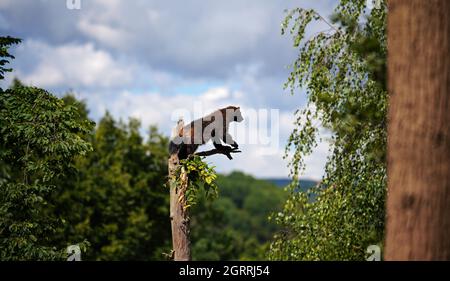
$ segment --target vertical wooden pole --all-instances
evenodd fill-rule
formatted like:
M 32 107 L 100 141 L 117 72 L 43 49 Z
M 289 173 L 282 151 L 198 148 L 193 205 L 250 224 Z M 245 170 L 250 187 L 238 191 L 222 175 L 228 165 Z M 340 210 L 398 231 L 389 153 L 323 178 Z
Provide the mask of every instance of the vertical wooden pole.
M 388 178 L 387 227 L 385 253 L 385 260 L 450 260 L 450 75 L 450 0 L 389 0 L 388 15 L 388 75 L 389 97 L 388 150 Z
M 190 240 L 189 236 L 190 232 L 189 216 L 187 208 L 185 210 L 186 202 L 185 194 L 188 183 L 187 173 L 182 172 L 177 182 L 171 180 L 175 174 L 176 171 L 179 166 L 179 160 L 177 152 L 170 155 L 168 164 L 170 191 L 170 214 L 172 235 L 173 253 L 173 259 L 176 261 L 187 261 L 191 260 Z

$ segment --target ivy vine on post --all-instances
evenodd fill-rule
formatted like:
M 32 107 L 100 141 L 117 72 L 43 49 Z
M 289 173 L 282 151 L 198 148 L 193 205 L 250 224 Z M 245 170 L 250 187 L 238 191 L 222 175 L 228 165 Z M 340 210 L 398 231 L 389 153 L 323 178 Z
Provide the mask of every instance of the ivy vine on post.
M 204 189 L 208 197 L 213 198 L 217 196 L 218 190 L 215 181 L 217 177 L 214 168 L 203 162 L 201 156 L 194 155 L 186 159 L 179 160 L 177 154 L 171 154 L 169 160 L 170 205 L 170 213 L 172 233 L 172 239 L 173 247 L 171 259 L 183 261 L 191 259 L 190 242 L 189 238 L 190 228 L 189 208 L 196 204 L 196 196 L 200 188 Z

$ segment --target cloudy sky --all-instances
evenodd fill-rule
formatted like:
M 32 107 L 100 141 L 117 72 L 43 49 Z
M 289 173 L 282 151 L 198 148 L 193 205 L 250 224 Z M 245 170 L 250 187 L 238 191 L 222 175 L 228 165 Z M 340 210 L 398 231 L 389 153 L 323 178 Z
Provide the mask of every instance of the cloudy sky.
M 285 14 L 283 10 L 295 7 L 315 8 L 323 16 L 330 15 L 335 4 L 334 0 L 301 0 L 297 1 L 251 0 L 202 1 L 198 0 L 167 1 L 127 0 L 81 0 L 81 9 L 67 9 L 66 0 L 0 0 L 0 34 L 23 38 L 23 43 L 11 50 L 17 59 L 11 64 L 15 71 L 0 83 L 0 87 L 7 87 L 14 76 L 29 84 L 45 88 L 59 96 L 70 90 L 86 101 L 92 118 L 97 121 L 108 110 L 117 118 L 139 117 L 145 129 L 151 124 L 157 124 L 162 132 L 169 135 L 180 108 L 192 112 L 201 107 L 205 114 L 226 105 L 240 105 L 244 115 L 259 112 L 257 128 L 252 127 L 247 123 L 233 126 L 234 134 L 243 151 L 230 161 L 220 154 L 207 159 L 216 166 L 218 171 L 226 173 L 235 170 L 241 170 L 258 177 L 288 177 L 287 160 L 282 159 L 287 138 L 293 127 L 294 111 L 305 106 L 305 97 L 300 89 L 294 97 L 282 88 L 288 74 L 286 67 L 292 62 L 298 52 L 292 47 L 290 36 L 281 36 L 280 25 Z M 320 144 L 314 153 L 308 158 L 305 178 L 321 179 L 328 147 L 325 142 Z M 263 110 L 278 109 L 278 119 L 275 115 L 267 119 L 277 121 L 275 126 L 266 125 L 269 142 L 241 140 L 247 135 L 261 134 Z M 328 29 L 322 22 L 311 27 L 310 33 Z

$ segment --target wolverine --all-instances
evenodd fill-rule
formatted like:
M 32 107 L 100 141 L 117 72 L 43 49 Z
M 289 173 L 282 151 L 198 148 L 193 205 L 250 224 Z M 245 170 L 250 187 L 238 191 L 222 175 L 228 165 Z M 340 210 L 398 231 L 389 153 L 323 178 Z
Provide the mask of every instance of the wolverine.
M 181 118 L 174 129 L 169 146 L 170 155 L 177 152 L 180 160 L 185 159 L 196 151 L 200 145 L 204 145 L 211 139 L 215 148 L 219 149 L 223 148 L 222 142 L 234 148 L 238 148 L 238 144 L 236 142 L 228 132 L 230 122 L 242 122 L 243 118 L 239 107 L 233 106 L 227 106 L 229 107 L 222 108 L 202 118 L 193 121 L 184 127 L 184 122 Z

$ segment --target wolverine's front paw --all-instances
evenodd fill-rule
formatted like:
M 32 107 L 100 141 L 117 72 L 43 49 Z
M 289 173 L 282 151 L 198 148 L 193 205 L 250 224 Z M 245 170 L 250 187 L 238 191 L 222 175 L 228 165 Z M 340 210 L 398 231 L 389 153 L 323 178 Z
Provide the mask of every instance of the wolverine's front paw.
M 231 146 L 235 149 L 237 149 L 239 147 L 237 143 L 233 143 Z

